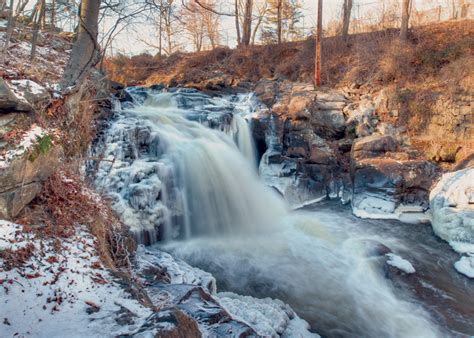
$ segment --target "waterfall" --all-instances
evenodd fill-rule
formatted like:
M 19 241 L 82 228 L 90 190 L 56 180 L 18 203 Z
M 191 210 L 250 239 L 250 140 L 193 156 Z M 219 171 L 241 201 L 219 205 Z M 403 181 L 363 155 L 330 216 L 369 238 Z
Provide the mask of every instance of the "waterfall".
M 218 96 L 213 97 L 191 90 L 174 90 L 164 93 L 142 88 L 132 88 L 130 92 L 135 102 L 122 104 L 105 135 L 102 149 L 103 159 L 99 164 L 96 175 L 96 186 L 103 187 L 112 200 L 113 207 L 135 235 L 139 243 L 150 244 L 163 240 L 160 247 L 189 262 L 213 273 L 228 290 L 257 296 L 281 298 L 290 304 L 310 322 L 317 331 L 329 336 L 352 337 L 356 336 L 375 337 L 437 337 L 439 333 L 426 311 L 393 289 L 376 265 L 383 257 L 368 257 L 366 243 L 374 243 L 374 237 L 353 229 L 353 222 L 330 215 L 322 220 L 320 215 L 288 212 L 285 204 L 272 190 L 266 187 L 258 177 L 254 146 L 245 118 L 254 112 L 255 104 L 251 95 Z M 270 151 L 275 147 L 269 139 Z M 382 243 L 384 238 L 375 238 Z
M 99 186 L 107 187 L 116 209 L 141 243 L 152 244 L 159 239 L 188 238 L 198 236 L 243 231 L 258 231 L 278 222 L 278 218 L 286 213 L 284 203 L 268 188 L 259 181 L 257 174 L 256 156 L 250 130 L 244 116 L 255 107 L 249 103 L 248 94 L 229 97 L 212 97 L 190 90 L 183 90 L 165 93 L 146 92 L 136 89 L 131 92 L 138 104 L 124 107 L 118 112 L 118 118 L 109 130 L 104 155 L 108 161 L 101 163 L 96 182 Z

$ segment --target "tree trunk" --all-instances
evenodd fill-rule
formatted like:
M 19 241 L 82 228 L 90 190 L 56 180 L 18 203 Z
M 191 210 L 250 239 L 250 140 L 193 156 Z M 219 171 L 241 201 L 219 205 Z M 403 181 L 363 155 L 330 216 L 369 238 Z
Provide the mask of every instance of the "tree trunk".
M 237 37 L 237 45 L 240 46 L 242 41 L 241 38 L 240 28 L 239 17 L 239 0 L 235 0 L 235 21 Z
M 51 7 L 51 25 L 53 29 L 56 27 L 56 0 L 52 0 Z
M 36 53 L 38 36 L 41 23 L 45 15 L 46 0 L 41 0 L 40 3 L 40 7 L 39 11 L 38 16 L 34 22 L 34 26 L 32 40 L 32 44 L 30 56 L 30 60 L 32 61 L 35 59 Z
M 63 88 L 74 85 L 84 77 L 90 69 L 98 63 L 100 59 L 100 49 L 97 42 L 98 30 L 98 20 L 101 1 L 99 0 L 82 0 L 80 7 L 80 22 L 78 26 L 76 39 L 74 43 L 70 58 L 61 82 Z
M 245 5 L 244 16 L 243 33 L 242 40 L 242 44 L 246 46 L 250 45 L 252 30 L 252 14 L 253 0 L 246 0 Z
M 403 42 L 407 41 L 408 35 L 409 22 L 410 14 L 410 10 L 411 0 L 402 0 L 402 16 L 401 21 L 400 38 Z
M 281 44 L 282 40 L 282 1 L 284 0 L 278 0 L 277 9 L 277 40 L 278 44 Z
M 321 56 L 322 50 L 322 0 L 318 0 L 317 24 L 316 38 L 316 42 L 315 65 L 315 86 L 320 88 L 321 84 L 321 70 L 322 54 Z
M 10 0 L 10 12 L 9 12 L 7 28 L 6 36 L 2 52 L 0 59 L 0 64 L 4 64 L 5 60 L 8 50 L 11 38 L 12 37 L 15 23 L 14 24 L 13 5 L 14 0 Z M 2 9 L 2 13 L 3 15 L 3 10 L 5 6 L 5 2 L 1 5 L 3 5 Z
M 163 21 L 163 11 L 161 7 L 160 8 L 159 25 L 159 39 L 158 44 L 159 42 L 158 48 L 159 46 L 158 55 L 161 56 L 162 56 L 162 37 L 163 31 L 162 33 Z
M 172 52 L 171 29 L 171 9 L 169 9 L 167 13 L 167 16 L 165 22 L 166 27 L 165 28 L 167 40 L 167 53 L 169 56 Z
M 349 33 L 350 21 L 353 3 L 353 1 L 351 0 L 344 0 L 343 9 L 343 19 L 342 34 L 343 39 L 347 44 Z

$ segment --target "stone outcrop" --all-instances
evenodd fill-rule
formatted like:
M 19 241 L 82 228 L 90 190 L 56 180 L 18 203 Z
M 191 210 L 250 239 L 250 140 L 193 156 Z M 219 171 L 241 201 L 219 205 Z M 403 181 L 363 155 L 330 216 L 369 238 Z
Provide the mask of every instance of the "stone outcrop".
M 346 127 L 343 109 L 346 104 L 346 99 L 341 95 L 335 92 L 316 92 L 311 84 L 262 80 L 256 85 L 255 92 L 259 99 L 265 106 L 261 113 L 253 122 L 255 139 L 258 145 L 262 143 L 261 138 L 262 130 L 265 134 L 266 151 L 262 158 L 260 168 L 261 175 L 268 185 L 272 186 L 276 189 L 295 207 L 308 202 L 338 196 L 342 190 L 341 167 L 339 160 L 339 156 L 332 143 L 344 136 Z M 259 145 L 258 149 L 265 148 Z
M 39 154 L 33 159 L 25 155 L 16 157 L 5 167 L 0 169 L 0 218 L 5 219 L 11 219 L 17 216 L 22 209 L 35 198 L 42 188 L 42 182 L 48 178 L 53 172 L 58 164 L 62 152 L 60 146 L 53 146 L 46 154 Z
M 428 161 L 417 159 L 414 153 L 409 148 L 403 147 L 391 136 L 372 135 L 354 140 L 351 153 L 351 177 L 353 184 L 352 205 L 354 213 L 359 217 L 370 218 L 394 218 L 412 222 L 424 220 L 427 218 L 422 214 L 429 208 L 428 201 L 428 194 L 433 181 L 438 173 L 437 166 Z
M 261 145 L 261 133 L 265 132 L 266 151 L 261 160 L 260 171 L 261 175 L 268 185 L 273 186 L 295 206 L 327 198 L 340 198 L 345 202 L 352 200 L 352 206 L 355 214 L 361 217 L 384 218 L 396 218 L 411 222 L 427 220 L 425 213 L 429 206 L 428 198 L 429 190 L 439 171 L 436 165 L 424 159 L 421 153 L 410 147 L 402 132 L 388 123 L 381 123 L 376 112 L 388 104 L 381 94 L 374 99 L 369 95 L 361 96 L 357 103 L 352 102 L 344 95 L 336 91 L 315 91 L 312 85 L 284 82 L 277 82 L 265 80 L 258 83 L 255 90 L 256 95 L 266 107 L 253 124 L 255 137 Z
M 0 113 L 23 112 L 29 112 L 33 111 L 33 107 L 25 98 L 25 97 L 18 94 L 14 91 L 12 86 L 2 79 L 0 79 Z
M 33 115 L 29 113 L 34 111 L 34 106 L 47 102 L 50 98 L 49 91 L 31 80 L 14 80 L 9 83 L 0 78 L 0 131 L 1 135 L 17 130 L 21 126 L 31 125 L 30 130 L 26 131 L 24 136 L 18 143 L 10 144 L 6 142 L 0 143 L 0 218 L 11 219 L 17 216 L 23 208 L 35 198 L 42 188 L 42 184 L 52 173 L 59 162 L 59 158 L 62 152 L 60 146 L 54 146 L 46 131 L 33 125 Z M 39 142 L 44 142 L 40 146 Z

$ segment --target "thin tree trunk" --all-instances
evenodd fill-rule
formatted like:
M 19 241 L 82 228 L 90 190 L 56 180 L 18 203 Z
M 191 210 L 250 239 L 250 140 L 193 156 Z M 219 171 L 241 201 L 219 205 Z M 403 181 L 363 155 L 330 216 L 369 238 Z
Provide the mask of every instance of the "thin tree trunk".
M 171 12 L 169 11 L 167 15 L 166 26 L 167 43 L 168 49 L 168 54 L 169 56 L 172 52 L 171 33 Z
M 246 46 L 250 45 L 252 29 L 251 30 L 252 22 L 252 14 L 253 0 L 246 0 L 244 12 L 244 20 L 243 31 L 242 44 Z
M 344 0 L 343 11 L 343 20 L 342 35 L 343 39 L 347 44 L 348 39 L 350 22 L 351 14 L 352 10 L 353 2 L 352 0 Z
M 256 44 L 255 43 L 256 35 L 260 26 L 263 21 L 264 17 L 264 15 L 261 15 L 258 20 L 254 28 L 252 35 L 252 45 Z
M 98 20 L 101 1 L 99 0 L 82 0 L 80 7 L 80 22 L 77 31 L 77 35 L 66 70 L 61 81 L 61 85 L 63 88 L 74 85 L 84 77 L 90 69 L 96 65 L 100 60 L 100 53 L 97 41 L 98 31 Z
M 235 21 L 237 36 L 237 45 L 240 46 L 242 41 L 241 38 L 240 28 L 239 17 L 239 0 L 235 0 Z
M 315 65 L 315 86 L 320 88 L 321 84 L 321 78 L 322 48 L 322 0 L 318 0 L 317 24 L 316 38 L 316 42 Z
M 51 7 L 51 25 L 53 29 L 56 27 L 56 0 L 52 0 Z
M 162 38 L 163 30 L 162 32 L 163 18 L 163 11 L 161 7 L 160 8 L 159 26 L 159 39 L 158 44 L 159 48 L 158 53 L 159 56 L 162 56 Z
M 402 0 L 402 16 L 401 21 L 400 38 L 403 42 L 407 41 L 408 37 L 409 20 L 410 16 L 410 6 L 411 0 Z
M 11 38 L 13 34 L 14 26 L 15 25 L 13 11 L 13 0 L 10 0 L 10 10 L 8 18 L 8 22 L 6 36 L 1 56 L 0 58 L 1 64 L 4 64 L 8 50 Z M 4 7 L 5 6 L 5 2 L 4 1 L 3 6 Z M 2 15 L 3 13 L 3 7 L 2 9 Z
M 34 26 L 32 40 L 32 44 L 30 56 L 30 61 L 34 61 L 36 54 L 38 36 L 41 23 L 45 15 L 45 9 L 46 5 L 45 0 L 41 0 L 40 3 L 40 7 L 38 15 L 34 23 Z
M 282 0 L 278 0 L 277 9 L 277 40 L 278 44 L 281 44 L 282 40 Z

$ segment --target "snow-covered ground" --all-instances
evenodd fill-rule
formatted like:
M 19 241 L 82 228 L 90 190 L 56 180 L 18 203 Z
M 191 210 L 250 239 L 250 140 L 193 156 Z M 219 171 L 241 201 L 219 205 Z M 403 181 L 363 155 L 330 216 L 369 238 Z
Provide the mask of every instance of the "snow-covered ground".
M 0 153 L 0 169 L 7 167 L 14 158 L 19 157 L 25 154 L 38 140 L 44 136 L 49 134 L 49 132 L 42 128 L 34 124 L 33 124 L 27 132 L 25 132 L 21 139 L 15 147 L 14 149 L 9 150 L 4 153 Z
M 70 238 L 62 239 L 59 244 L 55 240 L 34 238 L 32 234 L 25 232 L 22 226 L 5 221 L 0 221 L 0 250 L 16 250 L 29 246 L 32 250 L 31 255 L 21 267 L 16 267 L 10 270 L 7 261 L 0 259 L 0 296 L 1 322 L 0 337 L 109 337 L 131 333 L 137 329 L 152 312 L 132 299 L 114 279 L 110 273 L 101 266 L 94 245 L 94 238 L 84 229 L 78 229 L 76 235 Z M 118 325 L 117 318 L 122 319 Z

